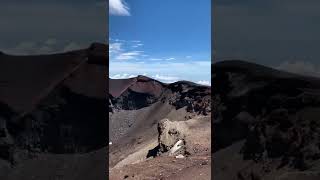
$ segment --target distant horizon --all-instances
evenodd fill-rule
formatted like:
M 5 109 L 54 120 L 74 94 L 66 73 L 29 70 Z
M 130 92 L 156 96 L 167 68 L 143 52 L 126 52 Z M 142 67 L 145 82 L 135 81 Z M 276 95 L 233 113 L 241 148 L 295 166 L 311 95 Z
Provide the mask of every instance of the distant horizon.
M 150 77 L 166 83 L 184 80 L 209 85 L 211 84 L 211 11 L 210 0 L 200 2 L 179 0 L 175 1 L 163 0 L 155 6 L 154 3 L 147 0 L 126 1 L 120 0 L 111 0 L 109 3 L 109 45 L 110 77 L 117 77 L 126 78 L 134 76 L 146 74 Z
M 150 77 L 147 75 L 131 75 L 129 76 L 125 78 L 124 78 L 120 76 L 114 76 L 110 77 L 109 75 L 109 79 L 116 80 L 122 80 L 126 79 L 137 78 L 139 76 L 143 76 L 148 78 L 153 79 L 165 84 L 169 84 L 173 83 L 186 81 L 189 82 L 205 86 L 210 86 L 211 88 L 211 83 L 209 84 L 205 83 L 207 82 L 202 82 L 202 83 L 185 80 L 182 79 L 180 80 L 170 82 L 166 81 L 168 82 L 164 82 L 161 80 L 155 79 L 157 78 Z

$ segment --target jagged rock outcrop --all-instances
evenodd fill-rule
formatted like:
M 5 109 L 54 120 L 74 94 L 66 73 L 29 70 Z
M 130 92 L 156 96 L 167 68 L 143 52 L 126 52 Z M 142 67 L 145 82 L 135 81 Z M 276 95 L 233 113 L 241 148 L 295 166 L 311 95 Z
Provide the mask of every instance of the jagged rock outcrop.
M 176 109 L 185 108 L 188 112 L 201 114 L 204 115 L 208 115 L 211 111 L 211 89 L 210 87 L 198 85 L 194 83 L 188 82 L 183 81 L 170 84 L 165 84 L 153 79 L 147 77 L 141 76 L 137 76 L 139 77 L 126 80 L 111 80 L 109 85 L 110 87 L 115 86 L 110 91 L 109 97 L 110 101 L 109 106 L 109 113 L 116 109 L 132 110 L 139 109 L 150 106 L 150 105 L 160 101 L 163 103 L 168 103 L 176 108 Z
M 162 155 L 163 153 L 172 156 L 180 154 L 186 156 L 190 155 L 210 153 L 211 151 L 210 120 L 208 119 L 192 119 L 185 121 L 171 121 L 168 119 L 162 119 L 158 124 L 158 129 L 159 137 L 158 135 L 159 149 L 159 154 Z M 174 150 L 175 146 L 179 146 L 179 148 L 175 149 Z

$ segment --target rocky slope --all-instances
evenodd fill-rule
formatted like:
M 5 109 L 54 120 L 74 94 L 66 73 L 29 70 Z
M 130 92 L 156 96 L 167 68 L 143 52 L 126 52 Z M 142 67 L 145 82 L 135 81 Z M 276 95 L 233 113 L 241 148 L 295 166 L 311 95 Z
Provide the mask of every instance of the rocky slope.
M 0 55 L 0 154 L 1 164 L 0 175 L 1 179 L 20 179 L 18 173 L 22 172 L 24 179 L 47 179 L 51 178 L 70 179 L 80 179 L 76 174 L 71 178 L 72 168 L 85 168 L 88 163 L 96 168 L 95 178 L 102 179 L 107 175 L 103 170 L 106 166 L 105 157 L 107 138 L 107 123 L 105 116 L 107 108 L 106 104 L 107 74 L 106 67 L 108 59 L 106 54 L 108 47 L 102 44 L 94 43 L 87 49 L 51 55 L 27 56 L 13 56 L 5 54 Z M 95 154 L 93 159 L 89 158 L 93 152 L 100 152 Z M 41 165 L 42 159 L 46 159 L 46 165 Z M 43 168 L 43 174 L 39 173 Z M 86 177 L 90 179 L 87 174 L 82 179 Z
M 283 179 L 303 179 L 308 177 L 315 179 L 319 179 L 320 151 L 319 127 L 320 107 L 320 79 L 298 75 L 280 71 L 251 63 L 236 60 L 219 62 L 212 66 L 212 81 L 216 85 L 213 96 L 213 146 L 214 169 L 215 179 L 237 179 L 242 180 Z
M 175 156 L 179 154 L 186 156 L 197 156 L 206 157 L 206 160 L 210 160 L 210 126 L 211 104 L 211 88 L 185 81 L 178 82 L 170 84 L 165 84 L 153 79 L 143 76 L 122 80 L 109 80 L 109 135 L 112 145 L 109 146 L 109 170 L 111 179 L 121 179 L 125 177 L 131 179 L 147 178 L 156 179 L 160 177 L 171 179 L 176 172 L 175 167 L 181 169 L 187 168 L 187 164 L 193 159 L 182 159 L 179 165 L 172 162 Z M 186 151 L 180 151 L 168 158 L 168 153 L 179 140 L 184 143 L 180 145 Z M 162 165 L 172 164 L 171 168 L 166 168 L 168 173 L 166 176 L 159 175 Z M 158 167 L 157 171 L 139 171 L 150 165 Z M 210 178 L 209 168 L 206 169 L 206 177 Z M 202 171 L 198 167 L 192 166 L 198 172 Z M 138 170 L 133 170 L 139 165 L 142 169 Z M 210 168 L 210 162 L 206 161 Z M 198 142 L 197 145 L 192 143 Z

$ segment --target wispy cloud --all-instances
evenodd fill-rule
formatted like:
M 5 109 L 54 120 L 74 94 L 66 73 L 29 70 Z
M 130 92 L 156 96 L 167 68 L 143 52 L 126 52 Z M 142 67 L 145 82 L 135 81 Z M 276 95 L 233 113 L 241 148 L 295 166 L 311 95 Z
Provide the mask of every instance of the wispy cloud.
M 166 60 L 170 61 L 171 60 L 175 60 L 175 58 L 171 57 L 170 58 L 166 58 Z
M 155 61 L 160 61 L 164 59 L 160 58 L 151 58 L 148 60 Z
M 113 79 L 125 79 L 130 78 L 137 77 L 137 75 L 128 74 L 124 73 L 125 74 L 119 74 L 111 75 L 110 78 Z
M 172 83 L 180 80 L 180 78 L 175 76 L 161 75 L 157 74 L 152 76 L 151 77 L 162 82 L 168 83 Z
M 157 74 L 155 75 L 150 75 L 151 78 L 158 80 L 165 83 L 171 83 L 179 81 L 181 78 L 173 76 L 165 75 L 161 75 Z M 111 79 L 124 79 L 136 77 L 139 75 L 149 76 L 148 75 L 147 73 L 135 74 L 131 74 L 123 73 L 121 74 L 115 74 L 110 76 Z
M 209 81 L 203 80 L 198 81 L 197 83 L 202 85 L 211 86 L 211 82 Z
M 113 54 L 116 53 L 121 52 L 122 48 L 121 50 L 122 43 L 110 43 L 109 46 L 109 54 Z
M 121 53 L 116 56 L 115 59 L 120 60 L 126 60 L 137 59 L 137 57 L 138 57 L 144 52 L 142 51 L 131 51 L 129 52 Z
M 109 14 L 113 15 L 124 16 L 130 16 L 130 14 L 129 10 L 130 10 L 127 4 L 124 0 L 109 0 Z
M 144 51 L 138 49 L 136 49 L 144 45 L 140 42 L 142 41 L 129 41 L 117 39 L 114 39 L 110 38 L 109 41 L 110 41 L 109 50 L 109 56 L 111 61 L 116 60 L 140 60 L 148 56 L 144 54 Z
M 140 75 L 146 72 L 150 77 L 157 78 L 161 81 L 165 80 L 169 80 L 174 81 L 175 79 L 180 80 L 187 80 L 195 82 L 202 81 L 206 80 L 210 82 L 211 72 L 210 74 L 211 61 L 187 61 L 183 62 L 161 61 L 157 61 L 145 63 L 138 63 L 134 61 L 110 61 L 110 67 L 109 69 L 110 75 L 123 74 L 125 73 L 128 74 Z M 166 76 L 172 78 L 162 78 Z
M 145 48 L 143 43 L 139 40 L 125 40 L 119 39 L 109 38 L 109 56 L 111 61 L 116 60 L 140 60 L 161 61 L 174 61 L 178 60 L 174 57 L 167 56 L 165 57 L 159 57 L 159 54 L 155 57 L 145 54 L 144 50 L 143 49 Z
M 201 84 L 209 85 L 211 77 L 210 71 L 211 65 L 211 61 L 191 58 L 184 58 L 187 56 L 178 57 L 170 54 L 165 56 L 148 52 L 147 46 L 146 44 L 146 48 L 141 41 L 137 40 L 126 40 L 114 39 L 110 38 L 109 54 L 110 58 L 110 63 L 109 70 L 111 78 L 126 78 L 133 77 L 139 75 L 146 74 L 150 77 L 166 83 L 170 83 L 181 80 L 186 80 L 194 82 Z M 134 45 L 139 46 L 138 48 L 133 48 Z
M 145 44 L 139 43 L 136 44 L 131 47 L 136 48 L 143 46 Z

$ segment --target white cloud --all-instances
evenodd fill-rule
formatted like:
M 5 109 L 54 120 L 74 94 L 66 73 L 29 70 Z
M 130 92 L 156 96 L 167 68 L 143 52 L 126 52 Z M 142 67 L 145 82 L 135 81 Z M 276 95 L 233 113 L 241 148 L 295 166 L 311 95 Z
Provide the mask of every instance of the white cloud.
M 110 65 L 109 67 L 110 77 L 119 78 L 127 78 L 147 73 L 149 77 L 156 79 L 163 82 L 170 83 L 181 80 L 185 80 L 194 82 L 203 81 L 203 83 L 210 82 L 211 76 L 211 60 L 206 60 L 184 59 L 184 61 L 178 61 L 176 58 L 168 56 L 163 57 L 159 56 L 148 55 L 143 51 L 138 51 L 131 47 L 134 45 L 140 44 L 143 45 L 141 41 L 135 40 L 136 41 L 129 40 L 131 41 L 119 40 L 110 38 L 109 52 L 113 52 L 109 54 L 110 58 Z
M 159 58 L 151 58 L 148 60 L 155 61 L 160 61 L 164 59 Z
M 303 75 L 314 76 L 320 76 L 320 71 L 319 67 L 318 67 L 311 63 L 306 61 L 286 61 L 282 63 L 275 69 L 283 70 L 289 72 Z
M 162 82 L 168 83 L 172 83 L 180 80 L 180 78 L 178 77 L 172 76 L 168 76 L 156 74 L 157 75 L 155 75 L 151 77 Z
M 109 54 L 117 53 L 121 51 L 122 49 L 121 50 L 122 44 L 123 43 L 110 43 L 109 46 Z
M 191 56 L 186 56 L 186 58 L 190 59 L 191 58 L 193 57 Z
M 187 61 L 183 62 L 161 61 L 149 61 L 146 63 L 140 63 L 129 61 L 110 61 L 109 70 L 110 74 L 125 74 L 123 73 L 138 75 L 145 73 L 149 74 L 149 77 L 156 77 L 157 73 L 159 79 L 162 75 L 179 78 L 179 80 L 186 80 L 194 82 L 197 82 L 201 80 L 211 81 L 211 61 Z
M 142 41 L 136 42 L 128 41 L 124 40 L 116 39 L 109 38 L 110 43 L 109 48 L 109 53 L 110 61 L 115 60 L 138 60 L 143 58 L 141 57 L 144 57 L 149 56 L 144 54 L 144 51 L 139 51 L 134 49 L 135 47 L 139 47 L 144 45 L 140 42 Z M 131 44 L 134 43 L 133 45 Z
M 171 57 L 169 58 L 165 59 L 167 60 L 175 60 L 175 58 Z
M 124 40 L 118 39 L 114 39 L 115 42 L 127 42 Z
M 184 79 L 181 78 L 176 76 L 165 75 L 157 74 L 155 75 L 151 75 L 150 77 L 164 83 L 173 83 Z M 147 73 L 135 74 L 121 73 L 123 74 L 118 74 L 110 75 L 110 78 L 113 79 L 125 79 L 137 77 L 138 75 L 142 75 L 146 76 L 148 75 Z M 211 86 L 211 82 L 206 80 L 202 80 L 195 82 L 198 84 L 209 86 Z
M 136 74 L 132 74 L 122 73 L 124 74 L 120 74 L 110 75 L 111 80 L 112 79 L 124 79 L 133 78 L 139 76 Z M 147 76 L 147 73 L 142 73 L 143 76 Z
M 119 74 L 111 75 L 110 78 L 113 79 L 124 79 L 136 77 L 138 75 L 130 75 L 125 73 L 123 74 Z
M 145 44 L 139 43 L 136 44 L 131 47 L 136 48 L 143 46 Z
M 111 15 L 126 16 L 130 16 L 129 8 L 125 2 L 123 1 L 125 0 L 109 0 L 109 12 Z
M 121 53 L 115 57 L 115 59 L 120 60 L 128 60 L 135 59 L 140 55 L 142 55 L 140 54 L 144 52 L 142 51 L 131 51 L 129 52 Z
M 202 85 L 211 86 L 211 82 L 209 81 L 203 80 L 198 81 L 197 83 Z

